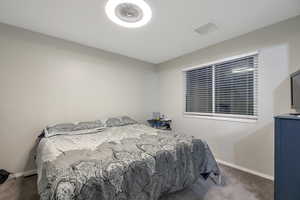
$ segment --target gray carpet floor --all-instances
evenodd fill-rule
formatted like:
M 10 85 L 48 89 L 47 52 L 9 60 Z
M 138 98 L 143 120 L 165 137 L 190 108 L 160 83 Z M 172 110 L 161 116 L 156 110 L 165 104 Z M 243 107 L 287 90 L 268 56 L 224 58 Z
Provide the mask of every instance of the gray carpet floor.
M 159 200 L 273 200 L 273 182 L 269 180 L 240 171 L 229 167 L 221 166 L 222 172 L 222 182 L 220 185 L 216 185 L 211 179 L 207 180 L 199 179 L 196 184 L 191 187 L 179 192 L 164 196 Z M 38 200 L 39 198 L 37 193 L 36 182 L 36 176 L 30 176 L 32 177 L 20 178 L 16 180 L 13 179 L 8 181 L 4 184 L 0 186 L 0 200 Z

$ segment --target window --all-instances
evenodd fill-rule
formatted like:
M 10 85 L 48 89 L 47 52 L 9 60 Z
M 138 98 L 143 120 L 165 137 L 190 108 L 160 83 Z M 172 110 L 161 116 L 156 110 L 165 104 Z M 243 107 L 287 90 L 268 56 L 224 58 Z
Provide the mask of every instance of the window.
M 256 53 L 230 59 L 229 59 L 195 68 L 184 70 L 186 87 L 185 88 L 185 114 L 199 115 L 227 117 L 257 119 L 257 77 L 258 55 Z

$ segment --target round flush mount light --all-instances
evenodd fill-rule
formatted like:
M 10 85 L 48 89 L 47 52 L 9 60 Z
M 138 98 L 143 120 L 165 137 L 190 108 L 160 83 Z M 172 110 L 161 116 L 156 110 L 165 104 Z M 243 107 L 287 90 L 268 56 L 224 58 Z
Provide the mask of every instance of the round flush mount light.
M 115 23 L 121 26 L 129 28 L 137 28 L 145 25 L 151 20 L 152 16 L 152 11 L 149 5 L 143 0 L 109 0 L 106 5 L 105 10 L 108 17 L 111 20 Z

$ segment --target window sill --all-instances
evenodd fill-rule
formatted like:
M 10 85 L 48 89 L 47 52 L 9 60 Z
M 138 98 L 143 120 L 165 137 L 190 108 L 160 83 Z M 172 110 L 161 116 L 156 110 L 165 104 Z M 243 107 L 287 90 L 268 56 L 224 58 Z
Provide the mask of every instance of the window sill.
M 212 116 L 198 115 L 188 114 L 184 114 L 184 117 L 187 118 L 191 118 L 206 119 L 213 120 L 228 121 L 244 123 L 257 123 L 258 121 L 258 119 L 254 119 L 240 118 L 226 117 Z

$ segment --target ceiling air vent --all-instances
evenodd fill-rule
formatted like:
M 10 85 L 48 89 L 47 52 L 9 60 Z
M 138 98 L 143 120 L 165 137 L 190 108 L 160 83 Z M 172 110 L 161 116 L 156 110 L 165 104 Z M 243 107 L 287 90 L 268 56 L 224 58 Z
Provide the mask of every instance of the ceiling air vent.
M 204 25 L 203 25 L 196 29 L 195 28 L 195 32 L 196 32 L 201 35 L 205 35 L 216 31 L 218 28 L 216 24 L 212 23 L 208 23 Z

